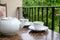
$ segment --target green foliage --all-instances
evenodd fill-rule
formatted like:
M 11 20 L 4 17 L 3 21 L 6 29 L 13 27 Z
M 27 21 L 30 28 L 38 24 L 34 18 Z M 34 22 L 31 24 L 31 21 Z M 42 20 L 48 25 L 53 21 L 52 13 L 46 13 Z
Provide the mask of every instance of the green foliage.
M 60 0 L 23 0 L 23 6 L 60 6 Z
M 60 6 L 60 0 L 23 0 L 23 6 Z M 28 15 L 30 16 L 29 19 L 31 22 L 32 20 L 32 18 L 33 17 L 33 21 L 37 21 L 38 19 L 38 8 L 36 8 L 36 12 L 35 12 L 33 8 L 33 16 L 32 15 L 32 13 L 31 9 L 28 9 Z M 48 26 L 51 30 L 51 27 L 52 23 L 51 25 L 52 20 L 51 15 L 52 17 L 51 7 L 48 12 L 49 13 L 48 16 Z M 58 19 L 59 19 L 56 15 L 54 19 L 55 20 L 54 24 L 55 22 L 54 28 L 55 26 L 55 31 L 58 32 L 57 28 L 58 30 L 59 28 L 59 23 Z M 44 19 L 43 20 L 46 25 L 46 9 L 44 9 L 44 13 L 43 16 L 44 14 Z M 60 8 L 55 8 L 55 14 L 60 14 Z M 40 8 L 39 14 L 39 18 L 40 16 L 39 20 L 42 21 L 42 13 Z M 26 10 L 23 12 L 27 13 Z M 34 14 L 36 13 L 36 15 Z M 36 16 L 36 18 L 34 17 Z

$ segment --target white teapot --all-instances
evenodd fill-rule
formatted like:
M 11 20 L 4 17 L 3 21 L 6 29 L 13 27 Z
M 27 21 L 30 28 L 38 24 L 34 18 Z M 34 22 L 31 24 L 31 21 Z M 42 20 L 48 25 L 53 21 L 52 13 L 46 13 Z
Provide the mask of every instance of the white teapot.
M 5 35 L 11 35 L 16 34 L 17 30 L 18 32 L 20 28 L 20 24 L 21 24 L 19 20 L 17 18 L 7 17 L 6 18 L 2 18 L 0 21 L 0 33 L 4 34 Z

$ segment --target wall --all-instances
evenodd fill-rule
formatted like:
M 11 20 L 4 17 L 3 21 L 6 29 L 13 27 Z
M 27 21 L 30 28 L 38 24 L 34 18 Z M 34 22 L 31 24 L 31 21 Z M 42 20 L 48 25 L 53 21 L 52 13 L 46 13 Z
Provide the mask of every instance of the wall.
M 17 15 L 16 11 L 17 7 L 22 7 L 22 0 L 1 0 L 1 4 L 2 2 L 3 4 L 6 3 L 7 5 L 7 15 L 12 17 L 16 17 Z

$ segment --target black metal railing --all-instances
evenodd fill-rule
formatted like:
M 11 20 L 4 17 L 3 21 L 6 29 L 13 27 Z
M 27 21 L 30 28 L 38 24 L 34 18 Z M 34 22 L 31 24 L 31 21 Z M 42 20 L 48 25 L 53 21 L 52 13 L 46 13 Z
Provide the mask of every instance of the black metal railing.
M 36 6 L 36 7 L 23 7 L 23 15 L 26 18 L 28 17 L 29 19 L 31 19 L 30 21 L 45 21 L 45 25 L 48 26 L 48 19 L 49 17 L 48 16 L 49 16 L 49 12 L 48 13 L 50 7 L 51 10 L 50 10 L 51 16 L 50 17 L 51 17 L 51 25 L 52 25 L 52 30 L 54 30 L 54 14 L 55 14 L 54 12 L 55 12 L 55 8 L 60 8 L 60 7 L 57 7 L 57 6 L 56 7 L 55 6 L 46 6 L 44 7 L 44 6 Z M 45 14 L 45 18 L 46 18 L 46 20 L 44 20 L 44 14 Z M 46 11 L 45 10 L 46 10 Z M 44 13 L 45 12 L 45 13 Z
M 32 7 L 28 6 L 29 7 L 22 7 L 23 9 L 23 16 L 24 18 L 28 18 L 29 20 L 33 22 L 34 21 L 43 21 L 44 23 L 44 25 L 48 26 L 52 31 L 52 38 L 54 33 L 53 32 L 55 28 L 56 24 L 57 23 L 59 26 L 59 27 L 57 30 L 58 30 L 60 34 L 60 27 L 59 23 L 60 24 L 60 19 L 55 15 L 58 14 L 60 14 L 60 13 L 57 13 L 56 9 L 57 10 L 58 8 L 58 12 L 60 7 L 60 6 L 30 6 Z M 57 20 L 55 19 L 59 20 L 58 22 L 55 21 Z M 57 27 L 58 27 L 58 26 L 57 26 Z

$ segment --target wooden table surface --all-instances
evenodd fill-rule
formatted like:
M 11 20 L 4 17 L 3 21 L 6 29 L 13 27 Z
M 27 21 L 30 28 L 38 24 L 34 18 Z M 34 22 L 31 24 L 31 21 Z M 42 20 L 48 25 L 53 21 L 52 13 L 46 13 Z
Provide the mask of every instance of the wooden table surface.
M 0 36 L 0 40 L 52 40 L 51 32 L 53 32 L 51 30 L 39 32 L 37 32 L 30 30 L 27 28 L 22 28 L 16 35 L 10 36 L 2 36 L 4 35 Z M 53 39 L 55 40 L 59 40 L 59 34 L 54 32 L 54 36 Z

